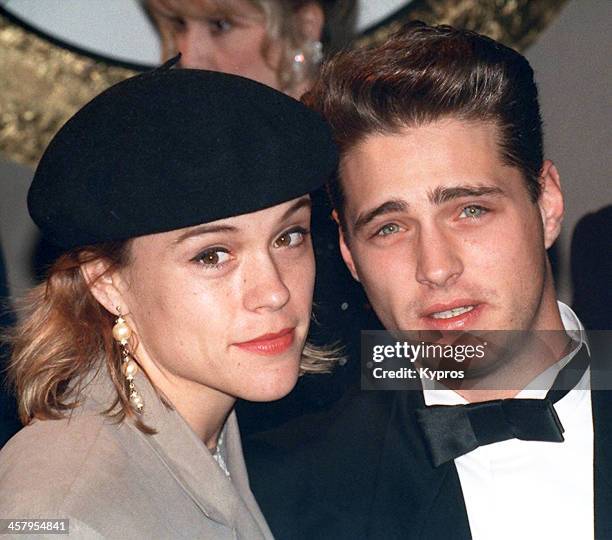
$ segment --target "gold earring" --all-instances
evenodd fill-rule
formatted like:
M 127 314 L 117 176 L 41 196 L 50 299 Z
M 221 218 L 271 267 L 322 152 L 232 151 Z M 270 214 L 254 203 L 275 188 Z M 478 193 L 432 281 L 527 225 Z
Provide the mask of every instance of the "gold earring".
M 142 397 L 135 388 L 134 379 L 138 371 L 138 365 L 130 353 L 129 348 L 129 340 L 132 335 L 131 329 L 121 315 L 121 310 L 117 307 L 118 316 L 113 327 L 112 332 L 113 338 L 119 343 L 122 360 L 122 372 L 127 382 L 129 399 L 131 404 L 138 413 L 142 413 L 144 406 L 144 401 Z

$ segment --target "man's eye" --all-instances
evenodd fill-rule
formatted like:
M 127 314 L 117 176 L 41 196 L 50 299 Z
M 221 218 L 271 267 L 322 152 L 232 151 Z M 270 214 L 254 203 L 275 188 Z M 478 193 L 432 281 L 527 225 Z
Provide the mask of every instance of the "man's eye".
M 215 268 L 225 263 L 231 259 L 230 255 L 225 249 L 219 248 L 215 248 L 204 251 L 194 259 L 198 262 L 203 266 L 209 268 Z
M 464 208 L 463 209 L 459 217 L 466 218 L 479 218 L 483 216 L 487 211 L 486 209 L 480 206 L 476 205 L 471 205 Z
M 287 247 L 296 247 L 303 243 L 308 231 L 302 228 L 298 228 L 291 231 L 288 231 L 280 235 L 274 242 L 274 248 Z
M 227 32 L 233 28 L 233 23 L 229 19 L 225 18 L 212 18 L 207 20 L 207 22 L 213 34 L 221 34 Z
M 400 226 L 394 223 L 390 223 L 392 224 L 387 224 L 377 231 L 376 235 L 379 236 L 387 236 L 393 234 L 394 234 L 400 231 Z

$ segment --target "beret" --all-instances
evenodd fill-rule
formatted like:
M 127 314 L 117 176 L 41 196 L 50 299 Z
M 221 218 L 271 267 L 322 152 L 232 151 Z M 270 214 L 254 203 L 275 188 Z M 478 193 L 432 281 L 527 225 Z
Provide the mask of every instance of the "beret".
M 319 115 L 294 99 L 264 85 L 242 77 L 203 70 L 161 68 L 118 83 L 97 96 L 80 110 L 60 129 L 47 148 L 36 170 L 28 195 L 28 209 L 34 221 L 49 240 L 65 249 L 177 229 L 261 210 L 304 195 L 322 186 L 334 171 L 338 158 L 329 128 Z

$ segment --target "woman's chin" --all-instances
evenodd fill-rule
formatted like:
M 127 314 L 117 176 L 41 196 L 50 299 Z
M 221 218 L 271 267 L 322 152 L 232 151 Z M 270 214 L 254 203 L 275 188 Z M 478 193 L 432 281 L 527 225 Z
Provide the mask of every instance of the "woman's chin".
M 283 398 L 292 391 L 297 382 L 299 374 L 299 364 L 297 364 L 282 369 L 278 369 L 271 373 L 258 373 L 252 382 L 239 397 L 248 401 L 259 402 L 274 401 Z

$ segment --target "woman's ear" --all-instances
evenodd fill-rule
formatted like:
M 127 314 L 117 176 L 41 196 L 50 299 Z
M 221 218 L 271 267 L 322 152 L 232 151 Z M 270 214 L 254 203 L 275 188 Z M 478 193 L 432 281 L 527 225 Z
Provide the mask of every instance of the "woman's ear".
M 308 41 L 320 41 L 322 37 L 322 33 L 325 20 L 325 17 L 323 9 L 317 1 L 311 1 L 302 6 L 296 11 L 295 16 L 297 28 L 301 36 Z
M 108 311 L 114 315 L 118 315 L 118 307 L 122 313 L 128 313 L 129 309 L 121 293 L 122 287 L 122 279 L 118 272 L 111 269 L 111 263 L 107 260 L 100 258 L 81 264 L 80 269 L 81 273 L 94 297 Z

